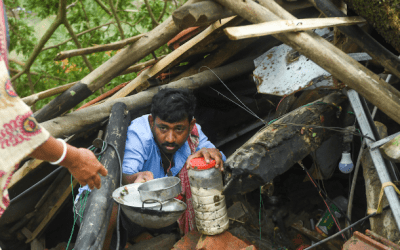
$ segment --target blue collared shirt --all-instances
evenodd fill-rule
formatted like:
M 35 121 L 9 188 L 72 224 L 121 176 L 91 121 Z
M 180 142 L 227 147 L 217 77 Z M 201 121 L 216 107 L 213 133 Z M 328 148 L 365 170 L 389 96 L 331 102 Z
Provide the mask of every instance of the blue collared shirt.
M 161 155 L 160 150 L 153 136 L 148 119 L 148 115 L 144 115 L 132 121 L 130 126 L 128 128 L 127 139 L 125 149 L 123 164 L 123 173 L 130 175 L 134 174 L 138 172 L 149 171 L 153 173 L 155 179 L 167 176 L 162 165 Z M 173 157 L 173 162 L 174 164 L 171 169 L 171 172 L 173 176 L 177 175 L 185 163 L 187 159 L 191 154 L 191 151 L 187 141 L 186 141 L 184 145 L 176 151 Z M 202 131 L 200 125 L 196 124 L 199 132 L 199 145 L 196 151 L 204 147 L 207 148 L 216 148 L 208 139 Z M 225 155 L 221 152 L 224 162 L 226 159 Z

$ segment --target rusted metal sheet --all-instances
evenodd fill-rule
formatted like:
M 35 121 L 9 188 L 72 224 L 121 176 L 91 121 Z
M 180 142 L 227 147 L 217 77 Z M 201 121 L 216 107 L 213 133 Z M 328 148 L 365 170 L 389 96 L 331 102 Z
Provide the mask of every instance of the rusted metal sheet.
M 344 85 L 333 79 L 332 75 L 312 61 L 287 45 L 283 44 L 269 50 L 254 61 L 256 68 L 254 71 L 254 79 L 259 93 L 281 96 L 285 96 L 304 89 L 313 89 L 321 87 L 336 88 L 342 88 Z M 358 61 L 364 61 L 373 59 L 366 53 L 352 53 L 348 55 Z

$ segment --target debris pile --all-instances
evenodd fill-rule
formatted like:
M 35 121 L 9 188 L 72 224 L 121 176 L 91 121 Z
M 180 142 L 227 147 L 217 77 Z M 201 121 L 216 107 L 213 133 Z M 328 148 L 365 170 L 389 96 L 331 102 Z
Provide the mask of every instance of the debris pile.
M 95 139 L 102 138 L 105 130 L 106 139 L 112 141 L 122 156 L 124 148 L 127 127 L 131 120 L 148 113 L 152 97 L 162 88 L 186 88 L 194 90 L 197 100 L 196 119 L 209 139 L 226 154 L 224 177 L 224 193 L 228 210 L 229 230 L 217 236 L 207 236 L 192 232 L 182 237 L 177 231 L 167 235 L 147 235 L 144 240 L 132 239 L 127 249 L 223 249 L 353 249 L 399 249 L 400 204 L 396 192 L 400 174 L 398 167 L 400 147 L 400 94 L 399 90 L 400 60 L 395 49 L 379 42 L 369 34 L 371 27 L 362 17 L 347 17 L 344 13 L 354 13 L 343 3 L 318 0 L 276 1 L 269 0 L 249 1 L 218 0 L 200 2 L 189 0 L 169 18 L 148 33 L 106 46 L 106 50 L 126 48 L 78 82 L 69 84 L 67 89 L 53 89 L 23 99 L 29 105 L 48 95 L 61 94 L 35 114 L 35 118 L 55 137 L 66 138 L 72 145 L 102 149 Z M 117 157 L 105 154 L 101 159 L 109 171 L 109 176 L 102 179 L 103 186 L 87 198 L 85 213 L 77 217 L 71 212 L 75 206 L 71 193 L 76 194 L 77 184 L 65 169 L 51 169 L 46 162 L 26 159 L 13 176 L 10 185 L 11 205 L 0 219 L 0 245 L 1 249 L 65 249 L 71 239 L 76 249 L 97 249 L 102 247 L 112 207 L 111 192 L 117 188 L 119 165 Z M 119 86 L 79 110 L 64 114 L 117 76 L 131 72 L 139 72 L 136 78 Z M 134 64 L 166 43 L 173 51 L 165 56 L 138 64 Z M 98 47 L 59 52 L 57 60 L 99 51 Z M 92 219 L 71 233 L 71 228 L 81 216 Z

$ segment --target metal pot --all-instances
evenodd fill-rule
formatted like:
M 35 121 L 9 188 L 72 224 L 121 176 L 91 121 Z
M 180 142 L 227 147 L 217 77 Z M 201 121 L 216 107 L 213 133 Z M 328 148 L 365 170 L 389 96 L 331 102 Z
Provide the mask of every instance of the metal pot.
M 112 195 L 115 201 L 121 205 L 121 208 L 127 217 L 133 222 L 143 227 L 156 229 L 165 227 L 173 224 L 186 209 L 186 204 L 180 200 L 174 199 L 162 202 L 151 200 L 148 202 L 141 202 L 138 189 L 143 183 L 134 183 L 119 188 L 114 191 Z
M 172 199 L 181 193 L 181 180 L 177 177 L 165 177 L 163 178 L 156 179 L 143 183 L 138 189 L 140 195 L 141 201 L 153 200 L 160 201 L 166 201 Z

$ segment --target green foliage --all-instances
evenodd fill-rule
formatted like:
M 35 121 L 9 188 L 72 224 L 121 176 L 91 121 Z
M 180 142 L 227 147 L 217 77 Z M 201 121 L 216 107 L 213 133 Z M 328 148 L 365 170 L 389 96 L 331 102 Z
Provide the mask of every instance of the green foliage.
M 26 61 L 41 37 L 35 37 L 39 32 L 43 33 L 48 28 L 55 18 L 58 12 L 58 6 L 59 0 L 42 0 L 38 1 L 26 0 L 5 0 L 10 28 L 11 45 L 9 49 L 11 58 L 17 58 L 21 61 Z M 81 56 L 69 58 L 58 62 L 53 60 L 59 52 L 68 50 L 77 49 L 75 44 L 72 40 L 55 48 L 42 51 L 36 59 L 30 70 L 38 75 L 31 74 L 32 83 L 30 84 L 26 75 L 22 75 L 13 83 L 20 97 L 30 96 L 33 88 L 35 93 L 80 80 L 90 73 Z M 80 0 L 76 1 L 68 0 L 67 5 L 72 6 L 67 9 L 67 18 L 76 34 L 112 21 L 116 21 L 114 17 L 110 16 L 93 0 Z M 114 6 L 118 1 L 117 12 L 126 38 L 147 32 L 154 27 L 145 5 L 136 6 L 137 3 L 130 0 L 114 0 Z M 121 40 L 121 36 L 116 24 L 112 24 L 77 37 L 83 48 L 115 42 Z M 157 19 L 160 15 L 166 3 L 167 9 L 166 13 L 160 22 L 166 19 L 176 8 L 171 2 L 159 0 L 149 0 L 152 10 Z M 86 55 L 93 68 L 98 67 L 120 51 L 108 51 Z M 60 25 L 44 47 L 58 45 L 71 37 L 64 25 Z M 130 81 L 136 77 L 136 72 L 126 75 L 116 77 L 103 88 L 107 91 L 122 83 Z M 169 48 L 165 45 L 155 51 L 156 56 L 160 56 L 170 52 Z M 56 97 L 51 97 L 36 103 L 36 108 L 39 109 Z M 20 71 L 23 67 L 10 61 L 10 67 Z M 98 91 L 81 103 L 81 105 L 95 98 L 99 95 Z M 14 11 L 15 17 L 9 14 L 18 7 L 25 8 L 25 11 Z M 100 0 L 109 10 L 108 0 Z M 140 62 L 149 60 L 153 57 L 149 54 Z M 57 77 L 66 81 L 54 79 L 50 77 Z M 32 10 L 31 14 L 27 13 Z

